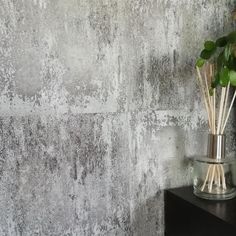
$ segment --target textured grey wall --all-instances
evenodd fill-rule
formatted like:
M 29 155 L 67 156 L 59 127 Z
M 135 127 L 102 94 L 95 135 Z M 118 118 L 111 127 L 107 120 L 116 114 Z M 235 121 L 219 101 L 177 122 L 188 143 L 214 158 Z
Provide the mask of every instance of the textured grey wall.
M 21 235 L 25 236 L 38 235 L 79 235 L 138 235 L 142 236 L 163 235 L 164 226 L 163 213 L 163 189 L 190 183 L 190 163 L 183 157 L 201 152 L 205 149 L 206 118 L 199 97 L 198 89 L 194 79 L 193 65 L 203 39 L 219 35 L 231 28 L 230 13 L 234 6 L 234 0 L 202 0 L 198 1 L 182 0 L 37 0 L 0 0 L 0 235 Z

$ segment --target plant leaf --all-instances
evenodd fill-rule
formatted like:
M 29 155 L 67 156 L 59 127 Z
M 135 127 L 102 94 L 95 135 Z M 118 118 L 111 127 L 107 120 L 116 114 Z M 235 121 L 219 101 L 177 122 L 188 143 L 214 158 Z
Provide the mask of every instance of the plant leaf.
M 215 49 L 210 51 L 205 49 L 201 51 L 200 56 L 201 58 L 206 60 L 210 59 L 210 57 L 214 54 L 215 50 Z
M 225 48 L 224 53 L 224 55 L 225 61 L 229 62 L 228 61 L 231 54 L 231 46 L 229 43 Z
M 236 68 L 236 58 L 231 54 L 229 58 L 229 60 L 227 64 L 227 67 L 231 70 L 235 70 Z
M 218 71 L 215 76 L 215 78 L 211 85 L 212 88 L 215 88 L 219 85 L 220 79 Z
M 217 67 L 219 70 L 222 66 L 223 68 L 224 60 L 224 50 L 218 55 L 217 60 Z
M 236 31 L 234 31 L 230 33 L 227 37 L 227 42 L 230 43 L 236 43 Z
M 222 68 L 219 75 L 220 81 L 220 85 L 223 87 L 227 86 L 227 85 L 229 81 L 229 69 L 227 67 L 223 67 L 225 68 Z
M 200 58 L 197 60 L 195 65 L 200 68 L 201 67 L 204 65 L 205 61 L 205 59 Z
M 229 73 L 230 83 L 234 86 L 236 86 L 236 71 L 233 70 L 229 71 Z
M 231 45 L 231 54 L 235 59 L 236 57 L 236 44 L 232 44 L 234 45 Z
M 224 37 L 218 38 L 216 41 L 216 46 L 218 47 L 222 47 L 226 46 L 227 42 L 227 38 L 225 35 Z
M 213 94 L 213 89 L 212 86 L 209 90 L 209 93 L 211 97 Z
M 211 41 L 205 41 L 204 46 L 204 47 L 207 51 L 211 51 L 215 49 L 216 47 L 216 46 L 215 42 Z

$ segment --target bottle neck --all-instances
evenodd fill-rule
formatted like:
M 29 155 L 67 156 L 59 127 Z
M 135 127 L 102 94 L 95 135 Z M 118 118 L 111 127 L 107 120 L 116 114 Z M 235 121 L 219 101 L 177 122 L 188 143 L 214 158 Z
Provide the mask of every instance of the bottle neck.
M 208 137 L 208 157 L 214 159 L 220 160 L 225 158 L 225 151 L 226 137 L 225 135 L 213 134 L 209 134 Z

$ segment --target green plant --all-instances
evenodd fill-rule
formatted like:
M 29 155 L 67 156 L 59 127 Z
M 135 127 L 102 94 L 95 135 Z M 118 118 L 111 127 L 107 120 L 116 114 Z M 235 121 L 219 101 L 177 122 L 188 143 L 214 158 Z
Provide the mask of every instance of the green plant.
M 215 72 L 214 79 L 211 84 L 211 88 L 215 88 L 218 86 L 226 87 L 229 82 L 231 86 L 236 86 L 236 31 L 234 31 L 225 36 L 221 37 L 214 41 L 205 41 L 204 45 L 204 49 L 200 52 L 200 58 L 196 62 L 196 67 L 200 68 L 208 61 L 209 63 L 214 64 Z
M 196 66 L 199 83 L 208 116 L 210 132 L 214 134 L 221 134 L 223 133 L 231 111 L 234 101 L 236 97 L 236 89 L 232 99 L 229 106 L 228 104 L 229 96 L 229 91 L 231 86 L 236 86 L 236 31 L 233 31 L 226 36 L 224 36 L 219 38 L 215 41 L 209 40 L 204 42 L 204 48 L 200 54 L 200 58 L 196 62 Z M 221 91 L 218 114 L 218 119 L 216 113 L 216 105 L 217 107 L 216 95 L 217 91 Z

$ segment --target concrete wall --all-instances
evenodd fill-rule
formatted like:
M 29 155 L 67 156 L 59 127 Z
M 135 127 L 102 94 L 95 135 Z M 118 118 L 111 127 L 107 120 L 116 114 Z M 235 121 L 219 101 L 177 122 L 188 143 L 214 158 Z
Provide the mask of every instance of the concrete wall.
M 234 0 L 202 0 L 198 1 L 180 0 L 40 0 L 0 0 L 0 236 L 63 235 L 138 235 L 142 236 L 163 235 L 164 226 L 163 211 L 163 189 L 192 183 L 190 177 L 191 163 L 184 157 L 198 153 L 204 153 L 206 146 L 206 116 L 203 109 L 194 75 L 193 66 L 204 39 L 217 37 L 232 28 L 230 13 L 234 6 Z M 229 134 L 229 145 L 234 141 L 233 135 Z

